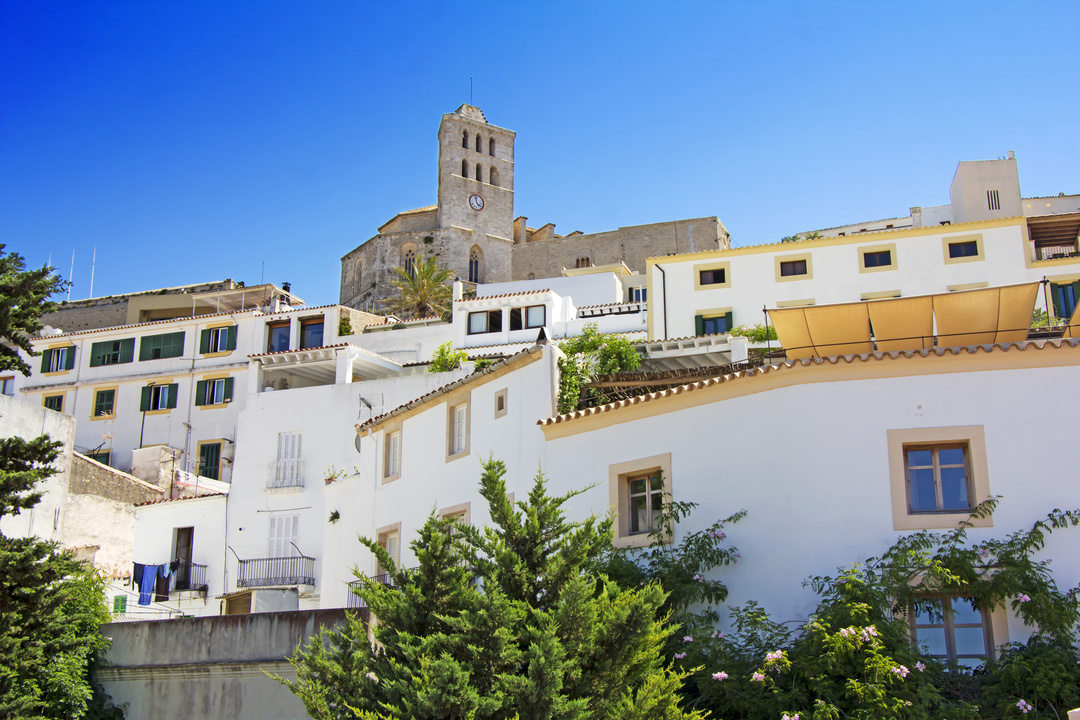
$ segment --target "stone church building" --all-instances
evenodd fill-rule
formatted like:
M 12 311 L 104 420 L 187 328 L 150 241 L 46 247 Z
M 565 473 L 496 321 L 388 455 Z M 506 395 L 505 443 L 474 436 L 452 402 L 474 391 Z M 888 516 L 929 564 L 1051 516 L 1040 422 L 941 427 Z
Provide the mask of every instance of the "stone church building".
M 556 235 L 553 223 L 537 228 L 527 227 L 527 217 L 514 217 L 514 132 L 489 124 L 480 108 L 464 104 L 453 113 L 443 115 L 438 134 L 438 192 L 436 205 L 400 212 L 379 228 L 379 233 L 342 257 L 340 304 L 357 309 L 381 311 L 395 295 L 393 267 L 412 268 L 419 261 L 434 256 L 440 269 L 448 268 L 468 285 L 561 276 L 564 270 L 623 264 L 632 272 L 644 272 L 647 257 L 730 247 L 729 235 L 716 216 L 626 227 L 600 233 Z

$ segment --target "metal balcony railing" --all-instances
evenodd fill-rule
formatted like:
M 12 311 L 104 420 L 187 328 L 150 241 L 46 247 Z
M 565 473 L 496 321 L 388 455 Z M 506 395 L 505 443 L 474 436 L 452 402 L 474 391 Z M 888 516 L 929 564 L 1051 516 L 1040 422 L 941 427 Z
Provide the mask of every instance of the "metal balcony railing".
M 1036 244 L 1037 260 L 1044 260 L 1074 257 L 1080 255 L 1080 251 L 1078 251 L 1078 243 L 1075 241 L 1050 244 Z
M 360 579 L 349 582 L 349 594 L 346 607 L 355 609 L 367 607 L 365 601 L 358 595 L 353 592 L 363 586 Z M 373 582 L 379 583 L 388 587 L 394 587 L 393 575 L 387 574 L 382 574 L 370 577 Z
M 304 460 L 281 460 L 268 463 L 267 474 L 267 488 L 275 488 L 304 487 Z
M 170 577 L 170 583 L 169 588 L 170 592 L 198 590 L 207 586 L 206 579 L 207 566 L 193 563 L 181 563 L 176 570 Z
M 314 585 L 314 558 L 303 556 L 260 558 L 239 561 L 239 574 L 237 586 L 246 588 L 303 585 Z

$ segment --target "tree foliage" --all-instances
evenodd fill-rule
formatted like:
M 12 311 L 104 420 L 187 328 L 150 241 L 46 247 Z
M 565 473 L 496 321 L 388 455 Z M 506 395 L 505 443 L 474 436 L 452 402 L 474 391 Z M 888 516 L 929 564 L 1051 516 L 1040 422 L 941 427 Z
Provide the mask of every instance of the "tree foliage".
M 468 353 L 464 350 L 454 350 L 451 342 L 448 341 L 439 345 L 434 352 L 430 360 L 428 368 L 428 372 L 446 372 L 458 369 L 461 365 L 468 357 Z
M 5 253 L 5 244 L 0 244 L 0 338 L 6 342 L 0 344 L 0 370 L 17 370 L 24 375 L 30 375 L 31 368 L 19 354 L 20 350 L 30 356 L 34 355 L 29 339 L 43 327 L 40 321 L 41 316 L 54 310 L 57 305 L 48 299 L 66 287 L 67 283 L 53 274 L 53 268 L 45 267 L 35 270 L 26 270 L 24 258 L 15 252 Z
M 614 335 L 600 333 L 596 323 L 587 323 L 581 335 L 563 341 L 558 346 L 565 356 L 559 360 L 560 378 L 558 409 L 559 413 L 567 413 L 578 409 L 582 401 L 582 390 L 586 401 L 600 397 L 598 393 L 584 386 L 596 375 L 635 370 L 641 365 L 641 356 L 630 341 L 625 338 Z
M 543 476 L 538 474 L 527 500 L 513 504 L 507 499 L 503 463 L 490 460 L 483 467 L 480 492 L 490 505 L 491 525 L 478 529 L 431 516 L 411 546 L 420 564 L 416 570 L 404 570 L 373 540 L 361 539 L 393 577 L 391 587 L 362 576 L 360 594 L 376 619 L 369 627 L 353 617 L 346 626 L 322 634 L 292 657 L 298 680 L 288 683 L 314 718 L 473 718 L 477 719 L 694 718 L 699 714 L 679 709 L 678 692 L 683 675 L 665 666 L 660 650 L 670 631 L 658 613 L 666 598 L 657 584 L 625 589 L 596 572 L 611 541 L 610 519 L 567 522 L 563 507 L 577 493 L 549 496 Z
M 391 283 L 399 291 L 399 296 L 391 303 L 390 310 L 396 315 L 406 318 L 417 318 L 441 316 L 449 310 L 452 293 L 451 289 L 446 283 L 454 277 L 450 270 L 440 270 L 434 257 L 418 259 L 411 274 L 401 267 L 393 267 L 396 276 Z
M 57 548 L 56 544 L 32 538 L 10 538 L 0 533 L 0 715 L 4 718 L 82 718 L 90 709 L 95 696 L 88 672 L 96 654 L 108 645 L 97 628 L 109 619 L 103 592 L 103 584 L 91 567 Z M 59 444 L 40 437 L 31 441 L 11 437 L 0 441 L 0 515 L 15 515 L 19 510 L 32 508 L 41 496 L 33 488 L 56 471 L 49 465 L 56 457 Z M 106 716 L 119 710 L 98 708 Z

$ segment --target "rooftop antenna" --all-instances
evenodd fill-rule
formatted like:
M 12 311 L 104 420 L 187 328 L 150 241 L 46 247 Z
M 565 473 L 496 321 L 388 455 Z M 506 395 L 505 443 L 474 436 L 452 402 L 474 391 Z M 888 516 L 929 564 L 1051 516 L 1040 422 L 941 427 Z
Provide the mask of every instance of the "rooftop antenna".
M 71 264 L 71 268 L 69 274 L 69 282 L 67 296 L 66 300 L 70 301 L 71 287 L 72 286 L 70 282 L 72 275 L 73 277 L 74 261 L 75 255 L 75 251 L 73 248 Z
M 473 103 L 473 75 L 470 75 L 470 105 L 474 104 Z
M 94 273 L 96 261 L 96 245 L 93 250 L 92 261 L 92 266 L 90 282 L 89 289 L 89 297 L 92 298 L 93 296 L 93 291 Z
M 262 263 L 262 269 L 260 277 L 260 285 L 264 284 L 265 270 L 265 260 L 263 260 Z

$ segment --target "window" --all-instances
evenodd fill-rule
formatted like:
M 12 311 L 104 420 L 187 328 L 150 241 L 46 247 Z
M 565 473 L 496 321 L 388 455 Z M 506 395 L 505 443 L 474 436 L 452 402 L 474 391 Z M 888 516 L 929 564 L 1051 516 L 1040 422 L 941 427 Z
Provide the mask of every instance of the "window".
M 177 394 L 178 384 L 171 384 L 149 385 L 142 388 L 140 406 L 141 412 L 165 410 L 175 408 L 177 403 Z
M 152 336 L 143 337 L 140 341 L 139 361 L 143 361 L 157 359 L 178 357 L 183 356 L 185 332 L 178 332 Z
M 499 418 L 505 416 L 507 413 L 507 407 L 508 389 L 504 388 L 495 393 L 494 398 L 494 418 Z
M 905 445 L 904 452 L 908 484 L 908 507 L 910 513 L 970 511 L 973 507 L 967 459 L 968 453 L 967 443 L 938 445 Z
M 588 268 L 592 265 L 591 261 L 589 257 L 580 257 L 575 260 L 575 268 Z
M 48 409 L 58 412 L 63 412 L 64 398 L 64 394 L 45 396 L 43 399 L 43 406 Z
M 113 597 L 112 614 L 121 614 L 126 612 L 127 599 L 127 595 L 118 595 Z
M 866 252 L 863 256 L 865 268 L 888 266 L 892 264 L 892 253 L 888 250 L 883 251 Z
M 290 350 L 290 322 L 287 320 L 267 324 L 267 352 L 278 352 Z
M 206 354 L 226 353 L 236 349 L 237 326 L 228 326 L 203 329 L 200 336 L 200 354 Z
M 276 462 L 272 464 L 271 473 L 268 479 L 268 487 L 275 488 L 301 488 L 305 486 L 304 467 L 302 456 L 302 432 L 283 432 L 278 434 Z
M 102 464 L 108 466 L 110 465 L 111 455 L 111 451 L 97 450 L 85 453 L 86 457 L 94 461 Z
M 695 315 L 695 334 L 698 336 L 706 335 L 723 334 L 729 331 L 733 328 L 732 311 Z
M 493 165 L 489 169 L 489 184 L 495 186 L 499 186 L 499 175 L 497 170 Z
M 963 236 L 956 236 L 943 238 L 944 260 L 946 264 L 979 261 L 984 260 L 983 247 L 983 239 L 981 234 Z
M 726 281 L 726 271 L 723 267 L 719 269 L 705 270 L 699 271 L 699 279 L 700 285 L 724 284 Z
M 409 244 L 402 247 L 402 267 L 405 273 L 410 277 L 415 277 L 417 264 L 417 249 L 415 245 Z
M 468 165 L 466 160 L 461 160 L 461 177 L 468 179 Z
M 65 346 L 43 350 L 42 357 L 41 373 L 47 373 L 64 372 L 73 368 L 74 362 L 75 350 L 73 346 Z
M 457 530 L 454 525 L 468 525 L 470 521 L 471 502 L 461 504 L 440 510 L 439 514 L 441 518 L 446 524 L 443 531 L 451 535 L 455 534 Z
M 91 354 L 89 363 L 91 367 L 128 363 L 133 361 L 135 338 L 121 339 L 123 340 L 98 342 L 91 345 Z
M 323 343 L 324 325 L 323 316 L 319 316 L 315 318 L 306 318 L 301 320 L 300 337 L 300 349 L 322 347 Z
M 479 334 L 495 332 L 500 332 L 502 329 L 502 309 L 488 311 L 474 312 L 468 314 L 468 334 Z
M 469 450 L 469 402 L 461 402 L 456 404 L 448 404 L 448 426 L 447 449 L 447 460 L 453 460 L 467 455 Z
M 197 452 L 198 464 L 196 472 L 199 476 L 216 480 L 220 479 L 221 451 L 222 443 L 219 441 L 206 441 L 197 443 Z
M 988 209 L 992 211 L 1000 210 L 1000 203 L 999 190 L 987 190 Z
M 271 515 L 269 519 L 268 548 L 268 558 L 282 558 L 298 556 L 300 554 L 296 547 L 299 540 L 299 530 L 300 514 L 292 514 L 288 515 Z
M 479 248 L 475 246 L 470 249 L 468 268 L 468 281 L 471 283 L 479 283 L 483 281 L 482 276 L 482 254 Z
M 383 548 L 395 563 L 399 562 L 400 538 L 400 523 L 395 525 L 382 528 L 377 531 L 377 542 L 379 547 Z M 375 575 L 377 580 L 381 576 L 385 576 L 390 572 L 390 568 L 384 568 L 376 559 L 376 564 Z M 385 582 L 386 578 L 382 578 Z
M 512 308 L 510 311 L 510 331 L 532 328 L 539 328 L 545 325 L 546 310 L 544 305 L 539 305 L 522 308 Z
M 1070 283 L 1050 283 L 1050 294 L 1055 317 L 1069 320 L 1075 312 L 1078 298 L 1080 298 L 1080 280 Z
M 807 275 L 807 266 L 805 260 L 797 260 L 795 261 L 785 261 L 780 263 L 781 271 L 781 276 L 786 276 Z
M 178 564 L 175 573 L 174 588 L 179 591 L 192 589 L 193 581 L 192 572 L 194 527 L 181 527 L 174 530 L 174 549 L 173 558 Z
M 386 433 L 384 443 L 384 480 L 388 481 L 396 479 L 400 476 L 401 452 L 401 432 L 399 428 Z
M 480 134 L 476 134 L 475 139 L 475 152 L 482 152 L 482 140 Z
M 966 521 L 977 527 L 992 527 L 993 517 L 971 518 L 971 511 L 990 496 L 985 436 L 983 426 L 944 427 L 889 430 L 887 434 L 894 530 L 906 530 L 954 528 Z
M 609 465 L 609 493 L 611 505 L 618 510 L 613 529 L 615 536 L 614 543 L 616 547 L 646 547 L 650 543 L 648 533 L 657 528 L 665 503 L 672 494 L 671 479 L 671 454 L 660 455 Z
M 116 389 L 102 389 L 96 391 L 94 395 L 93 417 L 98 418 L 111 417 L 114 413 L 114 409 Z
M 462 147 L 467 149 L 469 146 L 469 139 L 467 131 L 463 131 L 462 136 Z
M 482 167 L 481 163 L 476 163 L 475 170 L 475 180 L 482 182 L 483 178 L 482 171 Z
M 494 138 L 490 138 L 488 145 L 488 153 L 490 157 L 495 157 L 496 142 Z
M 647 302 L 647 288 L 643 286 L 641 287 L 631 287 L 629 290 L 629 302 Z
M 944 662 L 974 668 L 987 660 L 994 645 L 989 613 L 985 613 L 973 597 L 940 597 L 921 599 L 909 614 L 911 633 L 916 643 L 930 655 Z
M 216 406 L 232 401 L 233 381 L 231 377 L 201 380 L 196 383 L 195 406 Z
M 14 395 L 14 376 L 8 376 L 6 377 L 0 378 L 0 394 L 10 397 Z

